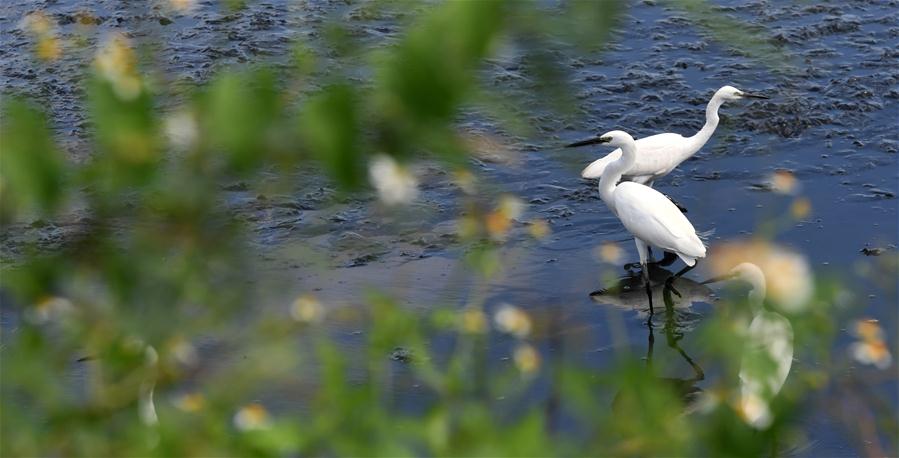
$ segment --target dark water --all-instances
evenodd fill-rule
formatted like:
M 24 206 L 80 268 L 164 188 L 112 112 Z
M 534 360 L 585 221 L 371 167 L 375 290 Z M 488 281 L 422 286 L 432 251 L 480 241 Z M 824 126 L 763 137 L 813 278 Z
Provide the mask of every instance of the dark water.
M 719 12 L 758 28 L 758 34 L 783 53 L 776 68 L 721 44 L 676 11 L 649 2 L 633 3 L 605 53 L 566 56 L 579 115 L 568 121 L 545 112 L 518 113 L 541 135 L 526 139 L 506 135 L 474 114 L 461 120 L 462 129 L 498 138 L 507 146 L 480 156 L 474 167 L 482 181 L 520 197 L 529 206 L 522 220 L 545 218 L 553 233 L 538 245 L 531 242 L 523 225 L 514 228 L 502 277 L 481 288 L 473 278 L 457 275 L 461 253 L 454 234 L 458 191 L 439 167 L 421 165 L 422 197 L 401 216 L 382 212 L 365 194 L 334 203 L 334 192 L 311 171 L 296 173 L 301 186 L 294 194 L 259 197 L 236 186 L 228 202 L 254 229 L 260 267 L 259 287 L 290 282 L 266 299 L 276 304 L 315 288 L 326 302 L 352 304 L 369 285 L 400 291 L 409 304 L 462 304 L 476 294 L 484 294 L 488 310 L 505 301 L 526 308 L 540 322 L 537 343 L 548 359 L 565 347 L 565 355 L 600 369 L 611 361 L 615 347 L 630 346 L 638 356 L 646 351 L 646 329 L 632 306 L 614 307 L 592 301 L 587 293 L 609 285 L 601 274 L 623 275 L 625 271 L 600 264 L 592 251 L 602 241 L 619 242 L 627 260 L 637 259 L 631 239 L 598 198 L 594 183 L 579 179 L 579 170 L 607 150 L 564 150 L 559 144 L 616 128 L 640 137 L 666 131 L 690 135 L 702 126 L 707 98 L 723 84 L 770 95 L 771 100 L 729 102 L 721 110 L 722 124 L 704 149 L 655 186 L 689 208 L 689 217 L 699 231 L 711 233 L 710 242 L 755 234 L 758 222 L 787 213 L 794 198 L 767 191 L 764 184 L 774 171 L 790 170 L 801 183 L 801 195 L 811 200 L 812 214 L 777 233 L 775 241 L 805 254 L 818 275 L 834 273 L 846 278 L 866 317 L 879 319 L 895 349 L 897 318 L 896 279 L 884 289 L 862 275 L 878 264 L 859 250 L 875 246 L 894 256 L 899 230 L 897 215 L 899 128 L 899 2 L 814 3 L 725 2 Z M 8 2 L 1 9 L 3 88 L 47 100 L 56 130 L 76 161 L 88 154 L 77 79 L 98 33 L 123 28 L 157 60 L 160 78 L 187 85 L 204 81 L 218 67 L 249 62 L 282 62 L 294 37 L 317 42 L 327 19 L 342 19 L 359 40 L 375 45 L 391 41 L 399 29 L 399 15 L 371 17 L 358 6 L 334 3 L 253 2 L 245 13 L 229 13 L 203 1 L 193 15 L 175 17 L 161 8 L 128 7 L 116 2 Z M 88 47 L 72 51 L 53 69 L 35 63 L 28 52 L 28 38 L 14 26 L 26 12 L 39 8 L 51 13 L 61 24 L 63 34 L 85 33 Z M 860 453 L 822 406 L 830 401 L 823 394 L 804 421 L 810 443 L 798 455 L 848 455 Z M 490 61 L 484 80 L 514 96 L 533 100 L 532 79 L 515 55 Z M 52 229 L 20 228 L 3 234 L 4 253 L 14 253 L 20 241 L 44 237 L 48 249 L 65 240 L 65 222 Z M 714 311 L 713 292 L 699 289 L 694 304 L 680 316 L 686 330 Z M 100 24 L 86 33 L 66 17 L 90 8 Z M 410 386 L 398 388 L 397 396 L 412 404 L 426 396 Z M 495 348 L 487 357 L 510 366 L 505 348 Z M 852 340 L 844 330 L 837 342 L 839 352 Z M 796 361 L 794 377 L 816 361 Z M 681 343 L 688 354 L 697 353 L 688 335 Z M 344 342 L 350 350 L 365 339 L 348 336 Z M 896 405 L 894 384 L 883 389 Z M 660 349 L 655 358 L 679 358 Z M 624 342 L 613 337 L 623 322 Z M 696 280 L 708 275 L 700 270 L 687 276 Z M 691 368 L 685 363 L 679 376 L 689 376 Z

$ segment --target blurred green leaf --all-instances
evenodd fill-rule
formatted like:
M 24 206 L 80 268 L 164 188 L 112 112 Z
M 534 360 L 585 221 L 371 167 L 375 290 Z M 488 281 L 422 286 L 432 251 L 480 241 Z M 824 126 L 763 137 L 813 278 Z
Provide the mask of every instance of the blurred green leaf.
M 0 129 L 0 187 L 0 221 L 12 219 L 17 215 L 31 211 L 41 215 L 52 213 L 64 198 L 65 172 L 65 162 L 57 149 L 42 113 L 22 101 L 13 99 L 6 102 Z
M 359 129 L 357 98 L 354 89 L 346 84 L 335 84 L 326 88 L 306 103 L 300 118 L 300 132 L 305 146 L 324 166 L 337 183 L 347 189 L 356 189 L 363 183 L 365 170 L 365 156 L 374 151 L 363 151 Z
M 199 117 L 210 146 L 214 149 L 223 151 L 226 155 L 229 169 L 239 173 L 245 173 L 262 163 L 272 147 L 270 141 L 274 132 L 275 122 L 281 115 L 280 105 L 273 75 L 266 71 L 256 71 L 245 73 L 225 73 L 211 83 L 208 91 L 205 95 Z

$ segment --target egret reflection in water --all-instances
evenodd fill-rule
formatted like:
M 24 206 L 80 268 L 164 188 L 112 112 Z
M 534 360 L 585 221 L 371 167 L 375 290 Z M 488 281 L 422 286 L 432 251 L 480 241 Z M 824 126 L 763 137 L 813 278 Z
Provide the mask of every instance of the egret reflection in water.
M 665 305 L 665 319 L 663 331 L 667 346 L 676 351 L 692 370 L 692 375 L 688 377 L 661 377 L 656 375 L 653 368 L 655 341 L 654 327 L 648 326 L 647 352 L 645 357 L 647 374 L 655 379 L 657 383 L 667 386 L 680 398 L 684 407 L 683 414 L 690 414 L 699 407 L 703 391 L 698 385 L 705 379 L 704 371 L 681 347 L 679 343 L 685 334 L 678 329 L 676 318 L 677 311 L 675 303 L 676 295 L 672 294 L 671 288 L 665 288 L 665 275 L 671 275 L 663 269 L 657 269 L 665 272 L 658 272 L 654 275 L 662 278 L 660 283 L 653 286 L 652 290 L 654 294 L 658 292 L 659 298 Z M 639 396 L 638 392 L 629 387 L 624 387 L 615 396 L 612 403 L 613 411 L 627 411 L 625 404 L 637 401 L 632 396 Z M 638 293 L 646 303 L 648 310 L 648 300 L 643 293 L 642 284 L 630 285 L 630 281 L 623 279 L 618 286 L 631 286 L 631 290 Z M 710 292 L 708 288 L 687 279 L 680 279 L 698 286 L 697 290 L 704 289 Z M 689 307 L 693 304 L 682 298 L 680 303 L 682 307 Z M 604 294 L 591 295 L 595 300 Z M 638 280 L 643 279 L 638 276 Z
M 789 374 L 792 365 L 794 349 L 793 340 L 793 331 L 790 321 L 778 313 L 766 309 L 764 305 L 767 286 L 764 273 L 758 266 L 752 263 L 744 262 L 731 269 L 728 275 L 723 278 L 709 280 L 703 283 L 710 283 L 726 279 L 737 279 L 748 283 L 752 286 L 747 296 L 753 317 L 746 331 L 739 374 L 740 384 L 740 414 L 748 424 L 756 428 L 763 429 L 769 426 L 773 420 L 770 404 L 781 390 Z
M 677 332 L 688 332 L 693 329 L 702 316 L 691 308 L 695 302 L 709 302 L 713 296 L 712 290 L 707 286 L 685 277 L 677 277 L 670 286 L 678 293 L 674 294 L 666 294 L 665 281 L 674 274 L 656 264 L 648 264 L 650 287 L 653 303 L 665 304 L 666 309 L 673 309 L 670 317 L 666 313 L 666 326 L 672 324 Z M 643 277 L 639 274 L 631 273 L 621 278 L 612 286 L 592 292 L 590 296 L 593 301 L 599 304 L 609 305 L 622 310 L 635 311 L 641 318 L 648 315 L 650 308 L 649 298 L 645 289 Z

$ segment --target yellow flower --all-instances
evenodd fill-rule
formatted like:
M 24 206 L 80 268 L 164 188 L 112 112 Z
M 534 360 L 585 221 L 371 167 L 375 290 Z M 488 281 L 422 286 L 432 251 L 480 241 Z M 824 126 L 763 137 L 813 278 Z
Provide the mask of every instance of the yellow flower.
M 54 20 L 42 12 L 40 11 L 26 15 L 18 25 L 37 40 L 35 51 L 38 57 L 43 60 L 49 61 L 58 59 L 62 53 L 60 42 L 57 36 L 57 26 Z
M 466 332 L 472 334 L 482 334 L 486 332 L 487 328 L 487 319 L 484 313 L 478 308 L 466 308 L 461 315 L 461 328 Z
M 295 299 L 291 305 L 290 310 L 290 314 L 293 319 L 302 323 L 320 323 L 324 317 L 324 309 L 320 302 L 312 295 L 304 294 Z
M 181 13 L 189 13 L 193 11 L 196 7 L 196 0 L 168 0 L 168 4 L 172 9 Z
M 485 223 L 487 231 L 493 239 L 498 240 L 504 239 L 507 233 L 511 228 L 513 221 L 521 216 L 526 205 L 518 198 L 510 195 L 505 195 L 500 198 L 497 209 L 487 215 Z
M 869 319 L 867 320 L 860 320 L 855 323 L 852 329 L 852 333 L 860 340 L 852 344 L 849 350 L 854 359 L 860 363 L 874 365 L 880 369 L 885 369 L 891 366 L 892 358 L 889 349 L 884 339 L 884 333 L 877 320 Z
M 618 264 L 621 260 L 623 256 L 623 251 L 616 242 L 604 242 L 594 249 L 594 253 L 595 257 L 603 262 L 611 264 Z
M 550 234 L 551 230 L 548 224 L 545 220 L 540 219 L 536 219 L 531 221 L 529 228 L 530 235 L 534 238 L 539 240 L 544 238 Z
M 518 370 L 526 375 L 530 375 L 534 373 L 539 369 L 541 360 L 540 355 L 533 346 L 526 344 L 521 344 L 514 350 L 513 359 Z
M 192 366 L 196 364 L 199 358 L 198 357 L 196 349 L 190 341 L 181 336 L 177 336 L 169 340 L 169 351 L 179 363 L 188 366 Z
M 94 63 L 99 75 L 111 83 L 116 94 L 121 100 L 133 100 L 139 96 L 142 89 L 142 84 L 137 71 L 137 60 L 128 40 L 124 35 L 117 33 L 110 36 L 102 47 L 97 52 Z
M 502 304 L 497 311 L 494 317 L 495 324 L 503 332 L 509 333 L 521 338 L 527 337 L 530 333 L 532 327 L 530 318 L 525 312 L 518 308 L 509 304 Z
M 55 36 L 49 35 L 39 38 L 37 45 L 36 52 L 40 59 L 50 61 L 58 59 L 62 53 L 59 41 Z
M 27 15 L 20 21 L 19 26 L 26 31 L 35 35 L 43 35 L 55 33 L 56 23 L 42 11 L 38 11 Z
M 203 408 L 205 404 L 205 399 L 203 395 L 199 393 L 187 393 L 175 398 L 174 403 L 175 407 L 185 412 L 192 413 L 197 412 Z
M 812 207 L 809 199 L 805 198 L 797 198 L 793 203 L 791 207 L 791 214 L 795 220 L 801 220 L 805 218 L 810 215 Z
M 797 193 L 800 187 L 798 181 L 792 173 L 788 171 L 780 170 L 772 174 L 769 179 L 769 185 L 773 191 L 782 194 L 787 194 L 791 195 Z
M 270 425 L 270 417 L 268 412 L 261 404 L 255 403 L 251 403 L 241 408 L 235 415 L 233 419 L 233 423 L 238 430 L 245 431 L 267 429 Z
M 480 227 L 477 218 L 471 215 L 464 215 L 457 222 L 457 231 L 460 237 L 467 239 L 473 238 L 478 234 Z
M 454 173 L 454 183 L 465 193 L 471 195 L 476 192 L 476 180 L 474 175 L 469 171 L 464 169 L 460 169 Z
M 487 215 L 485 223 L 486 229 L 493 239 L 500 239 L 504 238 L 506 234 L 511 227 L 511 220 L 503 215 L 501 212 L 495 211 Z
M 36 324 L 41 324 L 60 319 L 75 310 L 74 305 L 67 298 L 51 296 L 43 299 L 39 301 L 26 311 L 26 319 Z
M 878 320 L 872 319 L 862 319 L 864 320 L 859 320 L 854 323 L 852 330 L 853 335 L 865 341 L 871 341 L 882 340 L 884 335 L 882 329 L 879 325 Z

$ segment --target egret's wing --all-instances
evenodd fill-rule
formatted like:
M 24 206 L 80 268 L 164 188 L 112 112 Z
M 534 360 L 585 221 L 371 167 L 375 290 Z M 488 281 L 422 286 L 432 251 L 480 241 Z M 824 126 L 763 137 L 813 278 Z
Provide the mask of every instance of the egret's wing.
M 625 175 L 632 176 L 659 176 L 665 174 L 678 165 L 687 142 L 686 138 L 679 134 L 673 133 L 663 133 L 636 140 L 637 152 L 637 161 Z
M 580 173 L 583 178 L 587 178 L 600 179 L 603 173 L 608 164 L 620 158 L 622 153 L 620 148 L 601 158 L 596 160 L 590 164 Z
M 686 140 L 683 136 L 673 133 L 663 133 L 636 140 L 637 151 L 635 164 L 623 175 L 627 177 L 652 176 L 662 175 L 677 165 L 680 154 L 684 147 Z M 582 178 L 600 178 L 608 164 L 620 158 L 621 150 L 617 149 L 601 158 L 596 160 L 587 166 L 581 173 Z
M 620 219 L 627 229 L 640 239 L 650 245 L 682 253 L 691 257 L 705 257 L 705 247 L 698 237 L 694 228 L 690 222 L 670 200 L 658 191 L 640 184 L 632 183 L 621 183 L 615 189 L 615 205 Z

